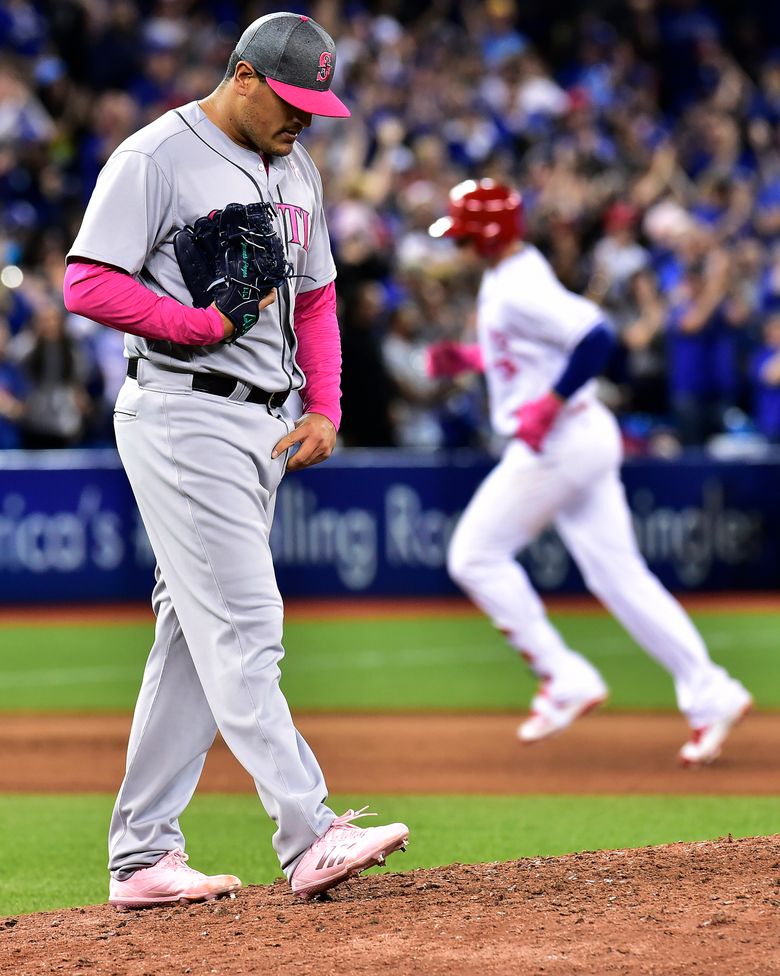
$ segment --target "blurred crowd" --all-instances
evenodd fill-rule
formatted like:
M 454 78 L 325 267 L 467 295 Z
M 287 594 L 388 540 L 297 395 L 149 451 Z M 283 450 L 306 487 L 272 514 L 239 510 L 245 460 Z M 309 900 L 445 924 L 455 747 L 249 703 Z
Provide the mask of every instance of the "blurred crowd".
M 619 416 L 629 452 L 669 455 L 688 445 L 734 453 L 780 443 L 780 4 L 746 0 L 739 5 L 683 0 L 595 0 L 589 4 L 537 0 L 323 3 L 285 5 L 315 17 L 338 41 L 336 88 L 354 112 L 351 121 L 317 119 L 302 139 L 322 171 L 338 278 L 344 359 L 342 440 L 347 446 L 484 447 L 490 444 L 482 378 L 431 381 L 425 373 L 425 347 L 439 338 L 472 338 L 475 279 L 460 267 L 451 243 L 430 238 L 426 228 L 446 210 L 448 189 L 465 178 L 490 176 L 521 188 L 528 236 L 548 257 L 566 286 L 599 302 L 616 329 L 619 345 L 601 385 L 602 396 Z M 60 298 L 64 259 L 102 164 L 125 137 L 169 108 L 205 95 L 217 85 L 242 26 L 279 6 L 230 0 L 3 0 L 0 17 L 0 448 L 111 444 L 111 406 L 124 374 L 121 334 L 65 312 Z

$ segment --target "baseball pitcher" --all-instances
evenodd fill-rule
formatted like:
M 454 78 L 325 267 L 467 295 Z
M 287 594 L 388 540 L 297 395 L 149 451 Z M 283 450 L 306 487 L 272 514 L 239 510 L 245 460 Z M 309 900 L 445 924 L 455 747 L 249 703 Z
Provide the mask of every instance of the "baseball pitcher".
M 279 686 L 283 612 L 268 541 L 277 488 L 285 472 L 326 460 L 335 444 L 339 413 L 340 352 L 334 284 L 336 274 L 324 217 L 320 176 L 298 139 L 315 115 L 346 117 L 350 112 L 331 90 L 337 55 L 331 38 L 313 19 L 281 12 L 254 21 L 241 35 L 221 84 L 208 97 L 168 112 L 120 144 L 103 168 L 68 259 L 64 298 L 69 309 L 125 332 L 128 369 L 114 412 L 117 445 L 156 557 L 155 636 L 134 715 L 123 782 L 115 805 L 109 836 L 110 902 L 120 909 L 214 898 L 241 887 L 234 875 L 208 877 L 188 867 L 179 819 L 194 791 L 217 729 L 254 780 L 263 806 L 278 826 L 272 842 L 294 893 L 311 898 L 405 846 L 409 830 L 402 824 L 362 829 L 351 822 L 364 811 L 336 815 L 327 805 L 324 777 L 310 748 L 296 730 Z M 305 413 L 294 423 L 285 407 L 291 391 L 300 391 Z

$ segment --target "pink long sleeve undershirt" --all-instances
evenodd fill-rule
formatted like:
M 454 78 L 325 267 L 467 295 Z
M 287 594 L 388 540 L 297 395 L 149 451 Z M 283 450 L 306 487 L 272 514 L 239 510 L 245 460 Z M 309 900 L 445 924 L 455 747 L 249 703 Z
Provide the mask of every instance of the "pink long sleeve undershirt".
M 191 308 L 168 296 L 158 296 L 130 275 L 105 265 L 74 261 L 67 265 L 63 290 L 66 309 L 118 330 L 149 339 L 167 340 L 181 345 L 211 345 L 224 339 L 224 327 L 221 315 L 215 308 Z M 294 326 L 298 339 L 297 361 L 308 379 L 301 394 L 304 411 L 324 415 L 338 428 L 341 417 L 339 402 L 341 358 L 334 283 L 297 295 Z
M 118 330 L 148 339 L 166 340 L 185 345 L 211 345 L 224 338 L 224 326 L 220 313 L 214 308 L 193 308 L 182 304 L 169 296 L 159 296 L 128 274 L 102 264 L 73 261 L 67 265 L 64 281 L 63 291 L 66 309 Z
M 298 341 L 296 360 L 308 379 L 301 393 L 304 411 L 325 415 L 338 430 L 341 419 L 340 397 L 341 347 L 337 313 L 335 284 L 331 283 L 300 294 L 296 297 L 294 325 Z

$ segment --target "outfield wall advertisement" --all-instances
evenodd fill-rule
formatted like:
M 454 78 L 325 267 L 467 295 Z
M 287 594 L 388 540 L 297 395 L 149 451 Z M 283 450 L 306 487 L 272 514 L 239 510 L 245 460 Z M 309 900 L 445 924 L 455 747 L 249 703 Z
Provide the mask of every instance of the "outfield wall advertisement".
M 280 587 L 285 595 L 437 595 L 457 592 L 446 573 L 446 547 L 460 512 L 493 463 L 489 459 L 466 452 L 440 456 L 377 452 L 343 452 L 324 465 L 288 477 L 280 488 L 272 537 Z M 114 451 L 0 453 L 0 602 L 6 604 L 148 599 L 155 562 L 125 477 Z M 780 586 L 780 462 L 716 462 L 699 455 L 676 461 L 631 461 L 624 469 L 624 480 L 641 548 L 652 568 L 674 590 L 772 589 Z M 550 529 L 521 557 L 535 585 L 543 592 L 581 593 L 582 579 L 555 532 Z

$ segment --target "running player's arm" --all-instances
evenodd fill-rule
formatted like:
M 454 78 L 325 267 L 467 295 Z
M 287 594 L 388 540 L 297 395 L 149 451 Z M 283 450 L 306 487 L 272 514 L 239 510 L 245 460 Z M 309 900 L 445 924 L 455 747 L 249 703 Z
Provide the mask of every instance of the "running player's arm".
M 614 336 L 605 324 L 600 322 L 589 329 L 572 350 L 567 363 L 551 390 L 536 399 L 522 404 L 516 412 L 517 424 L 515 436 L 525 442 L 533 451 L 540 452 L 546 439 L 566 401 L 589 380 L 598 375 L 603 369 L 614 347 Z
M 604 322 L 598 322 L 580 340 L 571 352 L 567 365 L 554 385 L 551 392 L 563 401 L 568 399 L 589 380 L 599 375 L 604 368 L 616 344 L 614 333 Z
M 533 290 L 514 291 L 505 296 L 505 316 L 509 322 L 514 322 L 519 335 L 542 346 L 556 348 L 567 356 L 566 364 L 550 391 L 562 401 L 567 400 L 589 380 L 595 377 L 603 370 L 615 345 L 614 333 L 604 320 L 598 305 L 564 288 L 547 267 L 548 274 L 542 276 Z
M 431 344 L 425 349 L 425 365 L 427 375 L 432 378 L 454 378 L 468 372 L 482 373 L 486 370 L 480 346 L 476 343 L 466 343 L 449 340 L 442 340 Z
M 517 424 L 515 436 L 524 441 L 533 451 L 540 452 L 546 439 L 566 401 L 586 383 L 602 371 L 614 347 L 614 337 L 611 330 L 599 317 L 598 306 L 564 288 L 554 277 L 550 268 L 550 275 L 541 277 L 536 288 L 530 293 L 510 295 L 509 301 L 524 337 L 563 350 L 567 355 L 566 364 L 551 389 L 535 400 L 524 403 L 516 410 Z

